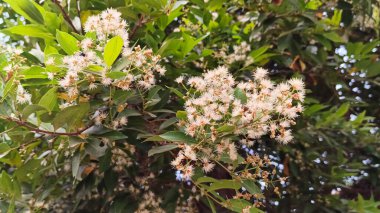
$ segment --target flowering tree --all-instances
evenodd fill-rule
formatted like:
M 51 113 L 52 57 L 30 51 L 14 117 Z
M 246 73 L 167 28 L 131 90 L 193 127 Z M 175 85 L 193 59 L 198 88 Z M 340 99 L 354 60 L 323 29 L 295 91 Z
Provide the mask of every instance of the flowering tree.
M 306 167 L 299 150 L 307 149 L 308 140 L 333 140 L 340 135 L 322 136 L 330 131 L 366 131 L 373 125 L 363 112 L 350 122 L 343 117 L 350 109 L 348 103 L 334 109 L 318 103 L 317 99 L 305 97 L 305 78 L 312 96 L 319 91 L 313 89 L 312 76 L 304 70 L 313 68 L 306 63 L 307 56 L 288 58 L 296 48 L 290 45 L 286 30 L 278 41 L 265 42 L 267 32 L 260 32 L 260 12 L 274 12 L 285 18 L 281 11 L 288 10 L 289 3 L 257 3 L 261 11 L 252 9 L 251 2 L 199 1 L 143 0 L 138 2 L 113 0 L 106 2 L 96 0 L 74 1 L 58 1 L 6 0 L 5 8 L 18 22 L 8 23 L 4 31 L 8 44 L 2 45 L 0 59 L 1 95 L 0 192 L 0 209 L 9 212 L 31 211 L 52 212 L 254 212 L 269 211 L 281 202 L 286 204 L 287 190 L 294 196 L 301 196 L 291 186 L 297 186 L 298 169 L 305 171 Z M 313 20 L 316 25 L 327 26 L 325 31 L 315 27 L 312 39 L 331 48 L 332 42 L 343 42 L 336 30 L 343 15 L 338 11 L 330 17 Z M 328 53 L 316 44 L 311 50 L 316 56 L 307 55 L 322 64 Z M 323 6 L 321 1 L 311 1 L 300 6 L 306 15 Z M 379 43 L 371 43 L 360 53 L 365 60 L 366 49 L 375 48 Z M 279 65 L 291 71 L 278 78 Z M 305 117 L 299 117 L 303 112 L 306 103 Z M 374 134 L 368 140 L 378 137 Z

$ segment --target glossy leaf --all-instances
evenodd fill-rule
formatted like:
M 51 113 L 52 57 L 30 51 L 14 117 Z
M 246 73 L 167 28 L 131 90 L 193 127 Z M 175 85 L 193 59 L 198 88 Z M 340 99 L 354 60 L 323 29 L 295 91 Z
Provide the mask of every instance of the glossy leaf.
M 105 63 L 109 66 L 112 66 L 114 62 L 120 54 L 123 46 L 123 40 L 120 36 L 116 36 L 109 40 L 106 45 L 104 51 L 104 59 Z
M 152 156 L 156 154 L 163 153 L 177 148 L 179 146 L 176 144 L 168 144 L 166 145 L 154 147 L 148 151 L 148 157 Z
M 57 30 L 56 38 L 61 47 L 67 54 L 71 55 L 78 51 L 79 51 L 78 42 L 78 40 L 73 36 L 65 32 L 64 32 Z

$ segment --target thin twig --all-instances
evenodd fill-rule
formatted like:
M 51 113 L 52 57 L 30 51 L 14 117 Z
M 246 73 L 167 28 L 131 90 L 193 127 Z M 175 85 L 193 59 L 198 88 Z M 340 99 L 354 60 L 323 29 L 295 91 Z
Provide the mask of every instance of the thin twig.
M 131 31 L 131 33 L 129 35 L 129 39 L 132 39 L 136 33 L 139 28 L 144 24 L 144 16 L 141 15 L 137 23 L 136 23 Z
M 71 27 L 75 33 L 80 34 L 80 33 L 75 27 L 71 19 L 64 9 L 58 1 L 59 0 L 52 0 L 52 2 L 58 6 L 61 11 L 64 18 L 68 23 Z

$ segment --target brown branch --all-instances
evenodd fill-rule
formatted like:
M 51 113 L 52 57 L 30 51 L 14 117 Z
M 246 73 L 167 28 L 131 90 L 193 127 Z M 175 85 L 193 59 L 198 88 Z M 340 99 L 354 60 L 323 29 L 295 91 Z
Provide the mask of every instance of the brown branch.
M 71 19 L 64 9 L 58 1 L 59 0 L 52 0 L 53 3 L 56 4 L 62 13 L 63 16 L 66 21 L 71 27 L 75 33 L 80 34 L 80 33 L 75 27 Z
M 129 39 L 132 39 L 136 33 L 139 28 L 145 23 L 144 16 L 141 15 L 138 21 L 134 26 L 129 35 Z
M 76 136 L 81 134 L 92 126 L 93 125 L 90 125 L 82 129 L 75 132 L 62 133 L 60 132 L 53 132 L 36 128 L 32 126 L 26 122 L 21 120 L 17 120 L 10 117 L 7 117 L 6 120 L 14 122 L 21 126 L 25 127 L 34 132 L 37 133 L 45 134 L 55 136 Z

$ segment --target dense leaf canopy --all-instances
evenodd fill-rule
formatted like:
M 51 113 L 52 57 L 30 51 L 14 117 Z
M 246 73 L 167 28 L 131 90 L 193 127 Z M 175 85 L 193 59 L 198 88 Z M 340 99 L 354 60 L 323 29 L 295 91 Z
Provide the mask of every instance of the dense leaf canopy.
M 380 110 L 380 39 L 380 6 L 377 0 L 271 0 L 63 0 L 0 0 L 0 77 L 0 212 L 173 212 L 379 212 L 380 198 Z M 217 106 L 220 114 L 208 115 Z M 285 104 L 293 111 L 280 108 Z M 211 120 L 199 120 L 209 116 Z

